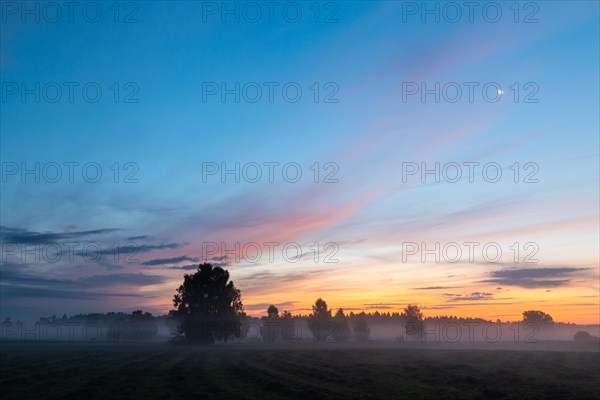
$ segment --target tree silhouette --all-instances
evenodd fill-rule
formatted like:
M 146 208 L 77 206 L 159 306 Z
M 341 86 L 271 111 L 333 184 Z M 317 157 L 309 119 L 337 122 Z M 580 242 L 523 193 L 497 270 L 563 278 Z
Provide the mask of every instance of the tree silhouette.
M 354 334 L 356 341 L 363 342 L 368 341 L 370 337 L 370 330 L 366 320 L 366 316 L 364 312 L 358 314 L 355 321 L 354 326 Z
M 276 341 L 279 336 L 280 327 L 279 318 L 279 312 L 276 306 L 271 304 L 267 310 L 267 317 L 265 318 L 261 332 L 264 341 L 268 343 L 272 343 Z
M 405 325 L 405 331 L 407 336 L 411 336 L 415 338 L 421 333 L 423 324 L 424 316 L 420 309 L 417 305 L 413 305 L 409 304 L 404 310 L 403 314 Z
M 172 314 L 178 321 L 178 332 L 176 337 L 177 341 L 211 344 L 216 340 L 226 341 L 233 337 L 240 337 L 240 327 L 241 317 L 244 315 L 240 292 L 229 279 L 229 273 L 221 267 L 214 267 L 208 263 L 199 264 L 198 270 L 193 274 L 185 274 L 183 284 L 179 286 L 173 300 L 175 308 Z
M 275 305 L 271 304 L 268 308 L 267 313 L 267 318 L 271 319 L 275 319 L 279 317 L 279 313 L 278 309 Z
M 533 324 L 539 326 L 546 326 L 554 323 L 553 319 L 550 315 L 538 310 L 531 310 L 522 312 L 523 318 L 523 323 Z
M 599 342 L 600 338 L 596 336 L 590 335 L 588 332 L 584 331 L 580 331 L 576 332 L 573 339 L 577 342 Z
M 284 310 L 280 316 L 279 319 L 281 325 L 280 328 L 281 335 L 285 341 L 289 342 L 297 340 L 301 335 L 301 331 L 296 322 L 296 318 L 292 315 L 290 311 Z
M 349 340 L 351 336 L 351 333 L 348 321 L 348 319 L 344 313 L 343 309 L 338 309 L 338 310 L 333 318 L 335 329 L 333 334 L 333 338 L 338 342 L 345 342 Z
M 323 299 L 319 298 L 312 307 L 313 313 L 308 316 L 308 326 L 317 342 L 325 341 L 334 331 L 334 327 L 332 321 L 331 310 L 329 310 L 327 304 Z
M 129 323 L 133 328 L 129 339 L 135 340 L 148 339 L 153 337 L 158 333 L 158 328 L 156 322 L 151 313 L 148 312 L 144 313 L 140 310 L 135 310 L 131 315 L 129 319 Z

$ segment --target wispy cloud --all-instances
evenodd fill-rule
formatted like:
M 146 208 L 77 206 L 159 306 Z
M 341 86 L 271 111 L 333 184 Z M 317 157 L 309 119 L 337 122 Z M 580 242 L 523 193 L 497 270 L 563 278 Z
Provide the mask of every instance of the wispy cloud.
M 448 298 L 448 302 L 472 301 L 477 300 L 494 300 L 494 294 L 487 292 L 473 292 L 466 295 L 446 293 L 443 294 L 444 297 Z
M 248 311 L 257 311 L 264 310 L 266 315 L 266 311 L 271 304 L 276 306 L 280 312 L 287 309 L 292 309 L 295 307 L 296 301 L 284 301 L 286 302 L 272 303 L 256 303 L 252 304 L 244 305 L 244 309 Z
M 46 232 L 42 233 L 28 230 L 27 229 L 10 227 L 4 226 L 0 226 L 0 238 L 3 242 L 29 244 L 40 243 L 50 243 L 62 240 L 70 240 L 120 231 L 119 230 L 121 229 L 111 228 L 83 231 L 67 232 Z
M 492 277 L 481 282 L 492 283 L 508 286 L 517 286 L 527 288 L 532 288 L 555 287 L 569 285 L 570 279 L 565 279 L 576 272 L 590 270 L 588 268 L 557 267 L 559 268 L 537 268 L 515 269 L 509 269 L 493 271 L 488 274 Z
M 178 266 L 171 266 L 166 268 L 166 269 L 175 270 L 194 270 L 198 269 L 198 264 L 186 264 L 188 265 Z
M 180 257 L 164 258 L 154 259 L 143 262 L 144 263 L 141 264 L 150 266 L 152 265 L 175 264 L 181 262 L 187 261 L 194 262 L 198 262 L 200 258 L 194 258 L 186 256 L 178 256 Z
M 139 287 L 163 283 L 167 279 L 162 276 L 135 273 L 94 275 L 72 280 L 56 278 L 45 277 L 22 273 L 9 269 L 2 271 L 2 296 L 41 298 L 40 297 L 71 299 L 92 299 L 109 296 L 139 296 L 134 293 L 121 293 L 115 289 L 120 286 L 132 287 Z
M 93 292 L 74 290 L 66 290 L 46 288 L 16 287 L 3 287 L 2 292 L 2 296 L 8 298 L 41 298 L 54 299 L 77 300 L 96 300 L 111 297 L 144 297 L 140 294 L 132 293 L 97 292 L 98 291 Z

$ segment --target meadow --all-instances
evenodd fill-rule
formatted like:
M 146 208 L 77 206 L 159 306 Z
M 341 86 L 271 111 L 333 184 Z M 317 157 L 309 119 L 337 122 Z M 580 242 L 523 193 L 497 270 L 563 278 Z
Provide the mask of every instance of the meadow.
M 409 348 L 371 343 L 367 345 L 324 345 L 318 344 L 281 347 L 231 345 L 203 347 L 148 343 L 123 344 L 105 343 L 79 343 L 1 342 L 0 386 L 3 399 L 127 399 L 131 398 L 158 399 L 202 398 L 213 399 L 403 399 L 525 399 L 529 398 L 600 399 L 600 355 L 596 345 L 550 351 L 543 347 L 538 350 L 445 348 Z

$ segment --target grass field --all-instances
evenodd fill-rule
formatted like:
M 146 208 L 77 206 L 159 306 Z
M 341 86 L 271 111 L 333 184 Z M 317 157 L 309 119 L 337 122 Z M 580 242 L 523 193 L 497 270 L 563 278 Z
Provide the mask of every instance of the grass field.
M 5 343 L 1 344 L 0 392 L 3 399 L 126 399 L 132 398 L 155 399 L 207 398 L 214 399 L 397 399 L 401 398 L 460 399 L 482 398 L 489 399 L 600 399 L 600 361 L 598 352 L 561 352 L 539 351 L 397 349 L 391 348 L 325 348 L 316 346 L 293 349 L 275 349 L 232 347 L 197 348 L 161 344 L 145 345 Z

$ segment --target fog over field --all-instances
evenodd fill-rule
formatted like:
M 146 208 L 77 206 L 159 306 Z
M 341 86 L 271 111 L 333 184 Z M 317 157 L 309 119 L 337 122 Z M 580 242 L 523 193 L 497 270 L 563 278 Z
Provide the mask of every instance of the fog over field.
M 514 349 L 551 349 L 550 342 L 562 349 L 569 344 L 557 342 L 576 342 L 575 335 L 579 332 L 587 332 L 592 337 L 600 338 L 600 325 L 585 325 L 554 323 L 550 325 L 519 321 L 515 322 L 495 322 L 478 319 L 427 318 L 419 325 L 401 320 L 368 323 L 369 341 L 387 346 L 391 344 L 403 347 L 422 345 L 446 345 L 461 344 L 463 348 L 479 348 L 487 344 L 492 346 L 515 344 Z M 53 343 L 57 342 L 158 343 L 168 343 L 173 341 L 177 324 L 170 316 L 152 317 L 147 321 L 138 321 L 128 318 L 128 314 L 113 315 L 109 313 L 68 318 L 43 318 L 34 322 L 14 322 L 6 319 L 2 326 L 1 339 L 8 341 Z M 336 336 L 342 327 L 334 320 L 324 322 L 320 329 L 327 337 L 319 339 L 311 329 L 306 317 L 296 317 L 286 320 L 271 321 L 267 318 L 247 317 L 241 322 L 241 329 L 244 333 L 239 337 L 233 335 L 221 344 L 280 346 L 315 343 L 336 345 L 347 342 L 359 342 L 354 336 L 341 340 Z M 215 320 L 216 329 L 228 330 L 222 322 Z M 352 325 L 354 314 L 348 318 L 348 323 Z

